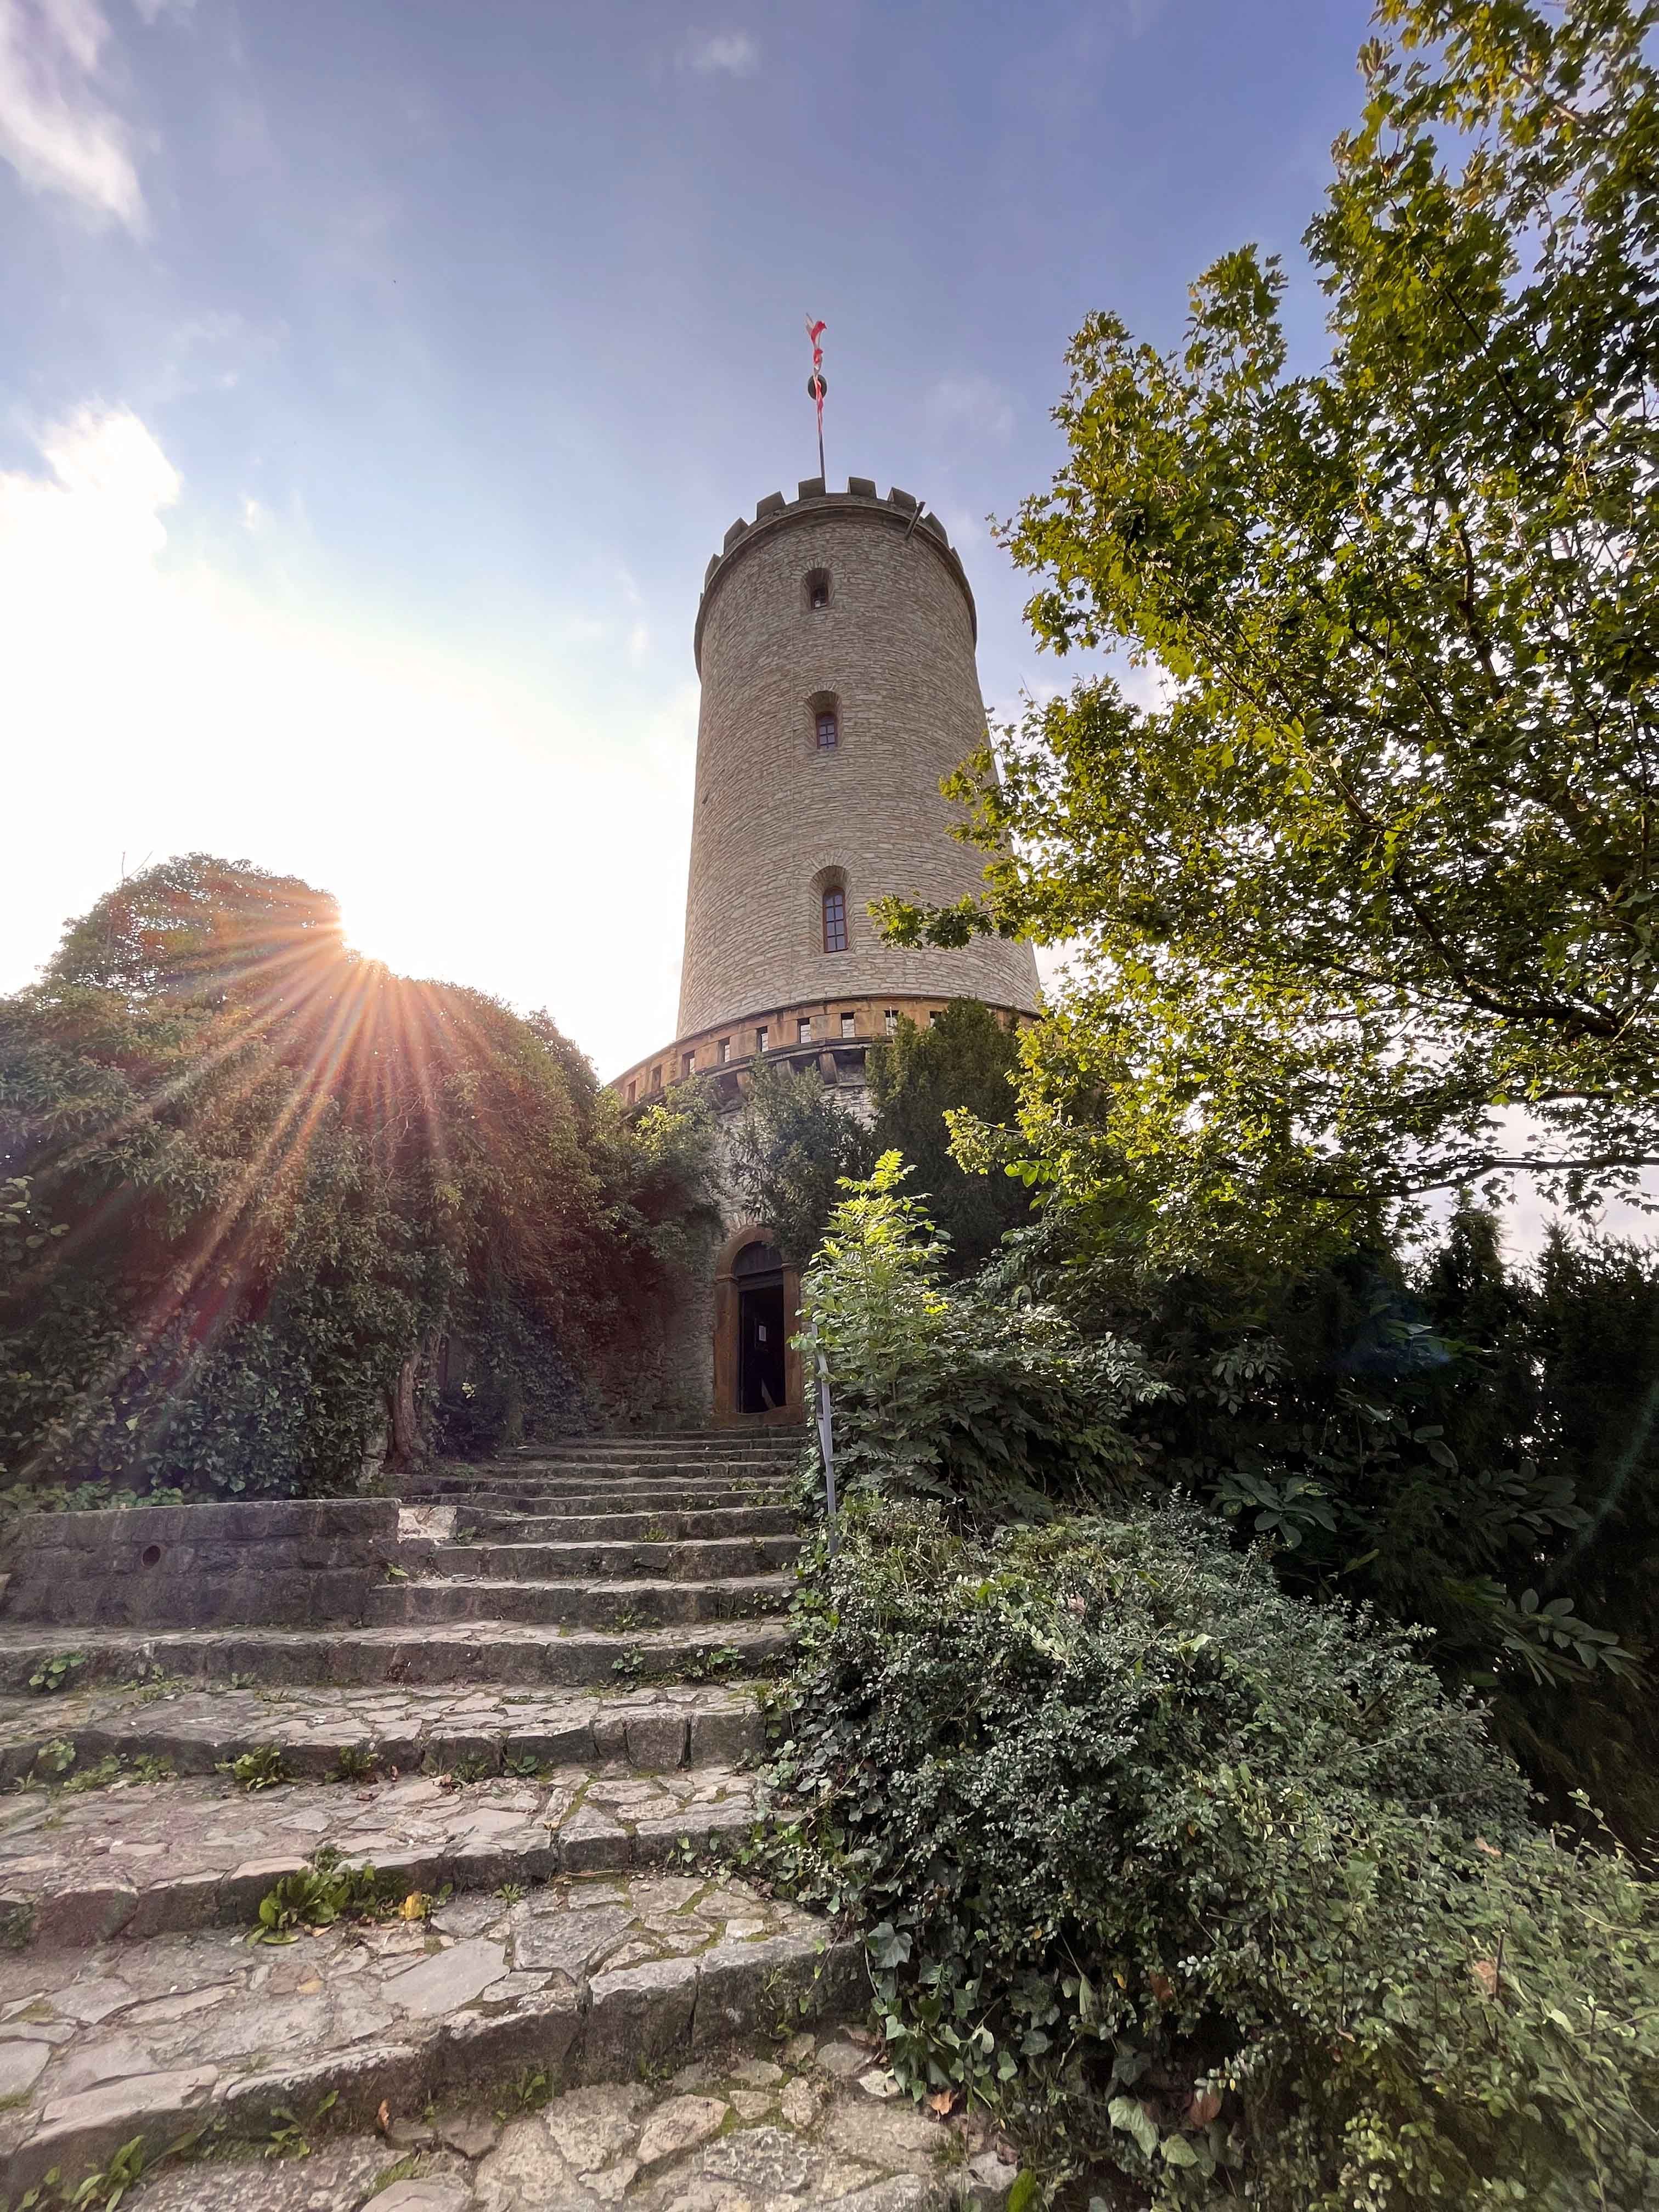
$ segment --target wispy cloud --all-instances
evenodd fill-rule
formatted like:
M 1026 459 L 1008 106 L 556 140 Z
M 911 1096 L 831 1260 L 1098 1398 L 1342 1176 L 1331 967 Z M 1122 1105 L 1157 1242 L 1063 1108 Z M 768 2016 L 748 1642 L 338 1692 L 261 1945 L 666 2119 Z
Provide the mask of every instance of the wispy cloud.
M 137 11 L 146 25 L 152 26 L 163 16 L 169 16 L 182 20 L 192 14 L 197 0 L 133 0 Z
M 757 76 L 760 64 L 760 51 L 757 41 L 745 32 L 730 31 L 718 33 L 694 35 L 684 50 L 684 64 L 696 73 L 705 75 L 722 74 L 742 79 Z
M 144 228 L 145 210 L 128 127 L 100 91 L 100 58 L 111 35 L 110 25 L 95 0 L 0 0 L 0 156 L 13 165 L 27 190 L 66 195 L 96 222 L 118 221 L 137 234 Z
M 967 436 L 981 442 L 1006 443 L 1013 431 L 1015 418 L 1013 407 L 1006 393 L 989 379 L 977 375 L 939 380 L 932 388 L 927 398 L 927 413 L 935 431 L 948 436 Z

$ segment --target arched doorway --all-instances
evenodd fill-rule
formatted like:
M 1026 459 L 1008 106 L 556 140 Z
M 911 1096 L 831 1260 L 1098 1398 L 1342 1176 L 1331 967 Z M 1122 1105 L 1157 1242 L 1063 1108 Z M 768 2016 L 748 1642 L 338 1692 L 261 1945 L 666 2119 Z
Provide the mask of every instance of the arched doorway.
M 733 1279 L 738 1301 L 738 1336 L 737 1412 L 747 1417 L 780 1411 L 787 1402 L 786 1343 L 789 1332 L 785 1321 L 782 1254 L 772 1244 L 755 1243 L 744 1247 L 734 1261 Z
M 788 1423 L 801 1419 L 800 1358 L 789 1344 L 799 1326 L 799 1271 L 787 1266 L 766 1225 L 750 1223 L 733 1233 L 717 1256 L 714 1279 L 714 1415 L 717 1424 Z

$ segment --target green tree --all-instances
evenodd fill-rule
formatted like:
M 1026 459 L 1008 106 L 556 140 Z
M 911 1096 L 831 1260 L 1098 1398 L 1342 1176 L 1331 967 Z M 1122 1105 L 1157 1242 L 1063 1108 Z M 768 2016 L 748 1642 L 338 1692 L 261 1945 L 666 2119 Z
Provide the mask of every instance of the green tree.
M 604 1354 L 683 1266 L 690 1224 L 712 1216 L 707 1127 L 635 1131 L 544 1016 L 526 1022 L 478 992 L 403 979 L 348 951 L 331 900 L 301 883 L 194 854 L 129 879 L 71 928 L 39 986 L 0 1002 L 0 1175 L 9 1194 L 0 1286 L 0 1457 L 15 1481 L 112 1480 L 141 1489 L 163 1478 L 210 1490 L 336 1488 L 353 1480 L 371 1435 L 390 1408 L 394 1455 L 416 1449 L 421 1360 L 441 1329 L 464 1334 L 491 1376 L 501 1425 L 578 1416 L 583 1385 L 602 1381 Z
M 927 1194 L 933 1215 L 949 1239 L 951 1272 L 969 1273 L 989 1257 L 1005 1232 L 1029 1218 L 1031 1194 L 1024 1184 L 999 1172 L 970 1172 L 952 1150 L 948 1114 L 962 1111 L 990 1126 L 1012 1121 L 1016 1104 L 1012 1082 L 1019 1059 L 1018 1037 L 979 1000 L 960 999 L 951 1002 L 926 1029 L 902 1019 L 893 1039 L 872 1047 L 867 1059 L 870 1096 L 875 1115 L 873 1141 L 876 1152 L 898 1150 L 915 1170 L 918 1188 Z
M 838 1181 L 867 1174 L 876 1155 L 867 1130 L 813 1070 L 793 1073 L 787 1066 L 761 1061 L 753 1069 L 743 1108 L 732 1129 L 728 1153 L 730 1177 L 739 1204 L 749 1217 L 767 1224 L 790 1262 L 801 1267 L 811 1259 L 837 1200 Z
M 824 1363 L 832 1390 L 838 1464 L 859 1483 L 932 1495 L 978 1522 L 1050 1516 L 1059 1501 L 1097 1503 L 1121 1492 L 1141 1459 L 1127 1431 L 1127 1412 L 1164 1389 L 1133 1343 L 1085 1336 L 1057 1306 L 1019 1293 L 986 1295 L 982 1283 L 945 1285 L 949 1242 L 931 1218 L 927 1200 L 902 1188 L 914 1171 L 888 1151 L 866 1181 L 846 1180 L 812 1266 L 801 1282 L 806 1343 Z
M 1659 1553 L 1659 1467 L 1651 1413 L 1659 1401 L 1659 1255 L 1593 1238 L 1557 1237 L 1536 1268 L 1505 1263 L 1492 1214 L 1462 1207 L 1429 1254 L 1407 1264 L 1386 1249 L 1340 1254 L 1292 1277 L 1150 1271 L 1050 1208 L 1000 1253 L 975 1293 L 994 1308 L 1021 1296 L 1058 1305 L 1085 1335 L 1142 1343 L 1164 1392 L 1138 1402 L 1127 1424 L 1148 1488 L 1194 1497 L 1271 1554 L 1279 1582 L 1296 1595 L 1359 1603 L 1431 1632 L 1426 1652 L 1449 1689 L 1479 1694 L 1502 1742 L 1522 1759 L 1558 1818 L 1575 1819 L 1571 1793 L 1583 1790 L 1632 1844 L 1659 1833 L 1659 1741 L 1648 1676 L 1632 1662 L 1659 1644 L 1651 1569 Z
M 1108 674 L 1030 714 L 996 777 L 984 757 L 967 777 L 992 872 L 986 901 L 933 914 L 890 908 L 898 934 L 957 943 L 977 928 L 1079 940 L 1083 981 L 1030 1048 L 1022 1116 L 1034 1171 L 1081 1203 L 1131 1201 L 1151 1254 L 1181 1262 L 1231 1245 L 1279 1256 L 1367 1237 L 1431 1191 L 1521 1172 L 1583 1205 L 1659 1161 L 1653 902 L 1659 887 L 1653 792 L 1659 760 L 1659 11 L 1638 0 L 1379 0 L 1380 39 L 1361 53 L 1366 103 L 1305 243 L 1331 305 L 1326 365 L 1292 375 L 1279 313 L 1284 271 L 1248 247 L 1218 260 L 1195 284 L 1184 343 L 1159 354 L 1104 313 L 1083 327 L 1057 416 L 1070 447 L 1066 466 L 1005 533 L 1016 561 L 1039 580 L 1027 611 L 1039 640 L 1058 650 L 1115 646 L 1163 675 L 1162 704 L 1137 706 Z

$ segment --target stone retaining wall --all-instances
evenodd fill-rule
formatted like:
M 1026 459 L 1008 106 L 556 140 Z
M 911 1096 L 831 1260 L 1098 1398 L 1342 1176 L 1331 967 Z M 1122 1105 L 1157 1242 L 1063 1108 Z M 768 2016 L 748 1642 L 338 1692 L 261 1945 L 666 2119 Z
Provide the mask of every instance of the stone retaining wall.
M 233 1503 L 26 1515 L 15 1525 L 3 1609 L 4 1620 L 105 1627 L 198 1628 L 223 1626 L 360 1625 L 372 1590 L 398 1550 L 398 1510 L 395 1499 L 337 1499 Z

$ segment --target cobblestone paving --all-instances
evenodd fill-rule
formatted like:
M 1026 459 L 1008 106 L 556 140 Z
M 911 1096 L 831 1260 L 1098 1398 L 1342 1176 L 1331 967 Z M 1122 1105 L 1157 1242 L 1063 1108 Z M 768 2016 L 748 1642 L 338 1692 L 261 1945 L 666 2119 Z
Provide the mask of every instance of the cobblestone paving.
M 673 1683 L 621 1696 L 597 1692 L 538 1692 L 500 1682 L 435 1689 L 306 1687 L 251 1690 L 133 1687 L 63 1691 L 52 1696 L 0 1698 L 0 1780 L 15 1780 L 31 1771 L 42 1744 L 70 1742 L 82 1769 L 105 1757 L 168 1757 L 179 1774 L 212 1772 L 221 1761 L 262 1744 L 276 1743 L 295 1773 L 319 1778 L 337 1771 L 343 1750 L 371 1757 L 380 1765 L 408 1771 L 430 1756 L 447 1765 L 463 1759 L 497 1769 L 507 1759 L 554 1765 L 625 1757 L 634 1765 L 656 1769 L 716 1759 L 729 1763 L 760 1747 L 760 1717 L 752 1689 Z
M 520 1898 L 472 1893 L 444 1903 L 429 1917 L 343 1923 L 271 1948 L 225 1929 L 0 1960 L 0 2192 L 27 2186 L 56 2165 L 73 2182 L 137 2136 L 151 2154 L 218 2122 L 231 2137 L 267 2141 L 283 2117 L 329 2110 L 330 2124 L 370 2124 L 383 2101 L 393 2113 L 417 2113 L 432 2097 L 488 2102 L 515 2073 L 561 2085 L 630 2078 L 816 2012 L 834 2018 L 863 2002 L 863 1964 L 856 1946 L 829 1944 L 823 1924 L 726 1875 L 684 1875 L 557 1881 Z
M 988 2212 L 1003 2206 L 1016 2166 L 981 2130 L 935 2120 L 893 2096 L 869 2051 L 837 2033 L 820 2038 L 807 2033 L 759 2057 L 727 2050 L 693 2062 L 665 2083 L 578 2087 L 531 2113 L 439 2112 L 389 2120 L 389 2132 L 319 2146 L 306 2160 L 206 2162 L 155 2174 L 125 2201 L 133 2212 L 603 2212 L 617 2205 L 643 2212 L 799 2212 L 833 2203 L 847 2212 L 923 2212 L 969 2203 Z
M 535 1779 L 461 1784 L 420 1773 L 361 1788 L 349 1784 L 294 1784 L 246 1794 L 219 1781 L 125 1784 L 72 1796 L 35 1790 L 0 1802 L 0 1933 L 12 1948 L 72 1946 L 231 1923 L 249 1926 L 264 1894 L 325 1844 L 418 1891 L 474 1890 L 544 1881 L 556 1874 L 660 1866 L 689 1844 L 701 1855 L 748 1835 L 755 1815 L 750 1780 L 716 1765 L 647 1775 L 614 1761 L 597 1769 L 568 1767 Z

